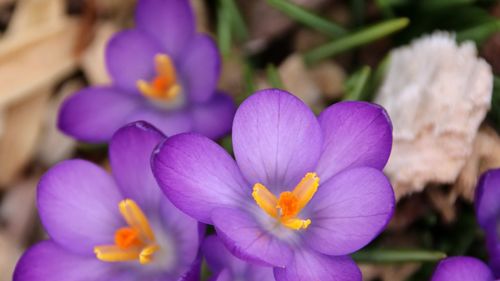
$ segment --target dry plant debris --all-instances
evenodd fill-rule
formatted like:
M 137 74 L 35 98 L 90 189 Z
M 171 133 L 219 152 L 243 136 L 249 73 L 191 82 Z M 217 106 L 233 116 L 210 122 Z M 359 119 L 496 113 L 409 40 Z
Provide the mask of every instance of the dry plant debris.
M 8 31 L 2 38 L 0 45 L 0 77 L 10 82 L 0 84 L 0 109 L 3 122 L 3 133 L 0 137 L 0 186 L 10 185 L 19 175 L 35 151 L 34 147 L 38 139 L 46 103 L 53 87 L 63 76 L 76 67 L 76 58 L 74 54 L 74 39 L 77 33 L 77 23 L 64 15 L 64 6 L 63 1 L 57 0 L 38 1 L 34 0 L 24 0 L 19 2 Z
M 400 48 L 391 52 L 391 60 L 384 83 L 379 90 L 376 102 L 385 107 L 393 122 L 394 144 L 390 159 L 385 171 L 390 178 L 398 197 L 414 192 L 420 191 L 429 183 L 454 183 L 472 151 L 473 143 L 479 126 L 490 107 L 493 83 L 493 78 L 490 66 L 482 59 L 478 59 L 476 49 L 472 42 L 467 42 L 457 45 L 452 35 L 442 32 L 438 32 L 415 41 L 409 46 Z

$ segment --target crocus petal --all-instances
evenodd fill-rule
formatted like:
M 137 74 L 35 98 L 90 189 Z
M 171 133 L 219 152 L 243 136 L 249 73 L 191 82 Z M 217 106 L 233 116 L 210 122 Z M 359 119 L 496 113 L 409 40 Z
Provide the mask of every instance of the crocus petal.
M 137 3 L 135 18 L 137 27 L 156 39 L 166 49 L 167 54 L 175 58 L 181 54 L 191 39 L 195 32 L 195 20 L 189 2 L 185 0 L 142 0 Z
M 199 223 L 194 219 L 177 209 L 166 197 L 162 195 L 161 198 L 160 210 L 163 226 L 174 239 L 174 245 L 172 245 L 176 250 L 175 254 L 178 259 L 176 268 L 179 273 L 186 272 L 193 264 L 196 260 L 203 235 L 200 235 L 200 232 L 204 234 L 205 230 L 205 226 Z
M 130 124 L 118 130 L 114 135 L 111 140 L 109 148 L 109 154 L 113 175 L 124 197 L 133 199 L 137 203 L 144 208 L 147 206 L 147 210 L 152 210 L 157 213 L 155 206 L 158 206 L 159 202 L 163 195 L 151 171 L 150 164 L 151 156 L 154 148 L 166 137 L 155 128 L 147 123 L 141 121 Z
M 478 183 L 475 196 L 475 202 L 476 215 L 478 222 L 483 228 L 487 227 L 490 223 L 496 223 L 497 219 L 500 214 L 500 203 L 498 199 L 500 196 L 500 169 L 495 169 L 487 172 L 482 175 Z
M 491 268 L 494 275 L 498 277 L 499 275 L 500 277 L 500 256 L 489 257 L 489 262 L 490 268 Z
M 203 243 L 201 250 L 206 259 L 208 265 L 212 272 L 221 272 L 218 277 L 217 281 L 238 279 L 240 277 L 244 277 L 244 280 L 253 281 L 274 280 L 274 277 L 272 267 L 269 267 L 254 265 L 237 258 L 229 252 L 220 239 L 215 234 L 206 238 Z M 229 278 L 233 276 L 233 279 Z
M 206 260 L 209 267 L 212 272 L 219 272 L 226 268 L 232 269 L 240 265 L 235 263 L 237 260 L 225 247 L 218 237 L 216 235 L 212 235 L 205 238 L 202 245 L 201 250 Z
M 212 39 L 207 35 L 197 35 L 190 41 L 189 46 L 186 50 L 180 63 L 180 70 L 182 74 L 185 90 L 190 100 L 197 102 L 203 102 L 207 101 L 213 96 L 220 73 L 220 56 L 216 45 Z
M 238 165 L 250 184 L 261 183 L 276 194 L 283 189 L 291 190 L 307 172 L 312 172 L 319 157 L 322 141 L 321 131 L 316 118 L 308 107 L 300 100 L 289 93 L 276 89 L 258 91 L 241 104 L 235 115 L 233 126 L 233 147 Z
M 131 29 L 116 34 L 109 42 L 106 49 L 106 65 L 109 73 L 115 85 L 125 90 L 130 93 L 137 93 L 137 81 L 142 80 L 149 81 L 155 76 L 155 68 L 154 59 L 157 54 L 163 53 L 161 46 L 144 33 L 136 29 Z M 144 3 L 149 1 L 140 1 Z
M 496 221 L 486 227 L 482 227 L 485 233 L 486 242 L 486 246 L 488 253 L 489 264 L 495 276 L 500 277 L 500 237 L 498 233 L 498 225 Z
M 311 212 L 309 216 L 312 222 L 305 232 L 305 240 L 315 250 L 325 254 L 334 255 L 343 255 L 351 253 L 361 248 L 367 244 L 380 233 L 389 221 L 393 214 L 395 202 L 393 190 L 388 180 L 379 170 L 372 168 L 355 168 L 339 173 L 329 181 L 321 185 L 310 203 Z
M 130 114 L 136 110 L 140 103 L 137 97 L 125 94 L 121 91 L 115 88 L 107 87 L 93 87 L 83 89 L 67 99 L 62 106 L 59 113 L 58 126 L 63 132 L 80 140 L 90 142 L 104 142 L 108 141 L 116 130 L 127 122 Z
M 189 270 L 185 273 L 180 278 L 176 279 L 173 278 L 172 281 L 200 281 L 201 271 L 202 260 L 201 255 L 191 264 L 191 265 Z M 160 278 L 162 279 L 158 279 L 158 281 L 165 281 L 168 279 L 164 278 Z
M 128 122 L 145 121 L 149 123 L 166 135 L 169 136 L 185 132 L 188 132 L 192 130 L 192 117 L 185 111 L 179 110 L 173 111 L 167 110 L 163 110 L 150 105 L 145 105 L 129 116 Z
M 232 275 L 231 274 L 229 270 L 223 270 L 219 273 L 215 275 L 213 279 L 210 280 L 217 281 L 233 281 Z
M 251 262 L 261 265 L 282 267 L 287 264 L 293 253 L 291 248 L 285 243 L 263 229 L 261 225 L 256 221 L 254 217 L 247 212 L 243 210 L 235 208 L 215 208 L 212 213 L 212 220 L 216 230 L 217 234 L 228 249 L 232 253 L 239 258 Z
M 168 139 L 158 148 L 153 157 L 153 173 L 160 186 L 172 203 L 187 214 L 204 223 L 211 223 L 210 214 L 213 208 L 221 206 L 238 204 L 245 196 L 250 197 L 251 190 L 242 177 L 233 159 L 223 148 L 204 136 L 192 133 L 187 133 L 174 136 Z M 244 190 L 245 186 L 249 190 Z
M 363 102 L 342 102 L 331 106 L 321 113 L 319 120 L 324 137 L 323 152 L 318 164 L 317 171 L 323 182 L 344 169 L 362 166 L 366 166 L 381 169 L 385 166 L 390 154 L 392 143 L 392 126 L 388 116 L 383 108 L 374 104 Z
M 494 279 L 493 275 L 490 269 L 481 261 L 475 258 L 469 257 L 452 257 L 444 260 L 439 263 L 435 271 L 431 281 L 493 281 Z
M 353 260 L 347 256 L 329 256 L 303 249 L 299 250 L 296 250 L 292 261 L 284 268 L 274 268 L 274 275 L 277 281 L 295 281 L 318 280 L 352 281 L 361 281 L 362 279 L 361 272 Z
M 118 228 L 124 225 L 119 213 L 118 204 L 123 198 L 110 175 L 99 167 L 89 162 L 81 160 L 67 160 L 51 168 L 42 178 L 38 186 L 38 207 L 41 220 L 50 237 L 57 243 L 68 249 L 81 254 L 94 255 L 93 250 L 94 246 L 113 243 L 114 233 Z
M 234 102 L 229 96 L 222 94 L 218 94 L 207 103 L 195 104 L 192 109 L 191 113 L 193 120 L 193 130 L 206 136 L 212 139 L 217 139 L 225 135 L 230 131 L 235 111 L 236 111 L 236 106 Z
M 87 257 L 72 253 L 62 248 L 50 240 L 41 242 L 30 248 L 21 258 L 16 267 L 13 278 L 14 281 L 29 281 L 33 280 L 42 281 L 79 281 L 90 280 L 94 281 L 121 280 L 117 279 L 113 267 L 106 263 L 101 262 L 94 257 Z

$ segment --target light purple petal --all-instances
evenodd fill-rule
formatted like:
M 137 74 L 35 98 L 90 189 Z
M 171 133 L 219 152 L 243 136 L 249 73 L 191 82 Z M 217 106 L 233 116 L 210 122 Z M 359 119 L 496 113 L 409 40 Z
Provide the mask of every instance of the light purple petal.
M 229 270 L 224 270 L 214 276 L 214 278 L 210 280 L 217 281 L 234 281 L 232 276 Z
M 195 104 L 192 109 L 191 113 L 193 120 L 193 130 L 206 136 L 212 139 L 217 139 L 227 134 L 231 129 L 232 123 L 236 109 L 236 106 L 233 100 L 228 96 L 224 94 L 218 94 L 207 103 Z
M 137 27 L 156 39 L 166 49 L 167 54 L 175 58 L 179 56 L 185 49 L 195 32 L 195 20 L 189 2 L 185 0 L 140 0 L 137 5 L 135 18 Z
M 274 268 L 274 275 L 277 281 L 301 281 L 320 280 L 351 281 L 361 281 L 362 279 L 361 272 L 353 260 L 347 256 L 329 256 L 303 249 L 295 251 L 294 257 L 290 263 L 284 268 Z
M 494 170 L 490 170 L 483 174 L 478 182 L 475 197 L 475 202 L 476 216 L 479 224 L 484 228 L 493 222 L 495 225 L 500 214 L 500 169 L 496 169 Z
M 65 101 L 60 110 L 58 120 L 58 126 L 63 132 L 80 140 L 90 142 L 104 142 L 108 141 L 116 130 L 126 123 L 128 116 L 140 106 L 140 100 L 136 97 L 125 94 L 117 89 L 109 87 L 93 87 L 86 88 L 76 93 Z
M 220 272 L 218 281 L 223 280 L 227 276 L 229 277 L 236 276 L 232 279 L 230 278 L 225 280 L 239 279 L 251 281 L 261 281 L 274 280 L 274 277 L 272 267 L 269 267 L 254 265 L 237 258 L 229 252 L 221 241 L 215 234 L 206 238 L 203 243 L 201 250 L 204 255 L 208 265 L 212 272 Z M 224 278 L 220 277 L 224 275 Z
M 431 281 L 493 281 L 494 278 L 490 269 L 481 261 L 475 258 L 469 257 L 452 257 L 443 260 L 439 263 L 435 271 Z
M 203 237 L 199 234 L 205 232 L 205 226 L 201 224 L 178 209 L 163 195 L 162 195 L 160 207 L 161 220 L 163 224 L 163 228 L 174 238 L 174 246 L 176 250 L 176 255 L 178 260 L 178 264 L 176 268 L 177 272 L 182 273 L 189 270 L 197 260 L 200 245 Z
M 181 133 L 186 132 L 192 131 L 193 122 L 191 116 L 189 116 L 188 112 L 181 110 L 177 110 L 175 111 L 157 108 L 151 105 L 147 105 L 142 107 L 138 110 L 129 116 L 128 122 L 145 121 L 149 123 L 166 135 L 169 136 Z
M 155 128 L 147 123 L 143 122 L 135 122 L 120 129 L 115 133 L 111 140 L 109 148 L 109 156 L 113 175 L 124 197 L 132 199 L 144 208 L 157 212 L 156 206 L 158 206 L 163 195 L 151 171 L 150 159 L 154 149 L 165 136 Z
M 235 162 L 223 148 L 204 136 L 192 133 L 186 133 L 170 137 L 158 148 L 153 157 L 153 173 L 160 186 L 172 203 L 184 212 L 198 220 L 205 223 L 211 223 L 210 214 L 213 208 L 222 206 L 235 205 L 242 201 L 245 197 L 250 197 L 251 189 L 242 177 Z
M 65 250 L 51 241 L 44 241 L 37 244 L 26 251 L 18 263 L 15 270 L 13 280 L 16 281 L 84 281 L 91 280 L 93 281 L 124 280 L 115 278 L 120 274 L 111 264 L 102 262 L 93 257 L 88 257 L 75 254 Z
M 240 209 L 234 208 L 216 208 L 212 213 L 212 220 L 216 230 L 217 234 L 231 253 L 241 259 L 257 264 L 269 266 L 278 266 L 282 267 L 286 265 L 290 259 L 293 253 L 291 248 L 287 244 L 265 230 L 263 228 L 252 215 Z
M 115 34 L 106 47 L 106 65 L 109 73 L 115 85 L 125 90 L 129 93 L 137 93 L 137 82 L 142 79 L 148 81 L 154 77 L 155 73 L 155 66 L 154 59 L 156 54 L 164 53 L 160 45 L 155 42 L 151 37 L 136 29 L 132 29 Z
M 257 92 L 248 98 L 238 109 L 235 116 L 233 126 L 233 147 L 238 165 L 250 184 L 261 183 L 276 194 L 281 191 L 293 189 L 308 172 L 313 172 L 320 153 L 322 138 L 320 128 L 313 113 L 303 102 L 289 93 L 276 89 L 270 89 Z
M 216 235 L 212 235 L 205 238 L 202 245 L 201 249 L 203 256 L 204 256 L 209 267 L 212 272 L 219 272 L 226 268 L 230 269 L 232 271 L 237 270 L 241 270 L 240 264 L 233 264 L 239 260 L 235 257 L 228 251 L 220 240 Z
M 191 101 L 200 102 L 206 102 L 214 95 L 220 73 L 220 55 L 216 45 L 212 38 L 207 35 L 200 34 L 193 37 L 186 50 L 180 63 L 180 70 L 182 74 L 184 89 Z
M 319 120 L 324 137 L 323 152 L 318 164 L 317 171 L 321 179 L 325 181 L 339 172 L 347 168 L 352 168 L 362 166 L 372 167 L 381 170 L 385 165 L 390 155 L 392 144 L 392 126 L 388 116 L 384 109 L 377 105 L 365 102 L 348 101 L 350 102 L 341 102 L 331 106 L 321 113 Z
M 340 173 L 324 184 L 320 184 L 318 191 L 309 204 L 311 210 L 309 216 L 312 222 L 305 232 L 304 237 L 307 243 L 318 252 L 331 255 L 343 255 L 351 253 L 365 246 L 383 230 L 393 214 L 395 203 L 394 192 L 388 180 L 380 171 L 373 168 L 355 168 Z
M 201 250 L 211 271 L 216 273 L 222 271 L 226 268 L 231 274 L 231 276 L 239 275 L 243 274 L 250 265 L 250 264 L 232 255 L 222 242 L 219 237 L 215 235 L 210 236 L 205 238 L 202 245 Z
M 93 250 L 94 246 L 113 243 L 114 234 L 117 229 L 125 224 L 119 213 L 118 204 L 123 198 L 112 177 L 99 167 L 89 162 L 81 160 L 67 160 L 51 168 L 42 178 L 38 186 L 38 196 L 37 200 L 40 217 L 43 224 L 50 237 L 57 243 L 74 252 L 94 256 Z
M 191 265 L 188 271 L 183 274 L 180 278 L 172 280 L 179 281 L 200 281 L 201 269 L 202 262 L 201 255 L 191 264 Z M 161 279 L 157 281 L 167 281 L 165 280 Z

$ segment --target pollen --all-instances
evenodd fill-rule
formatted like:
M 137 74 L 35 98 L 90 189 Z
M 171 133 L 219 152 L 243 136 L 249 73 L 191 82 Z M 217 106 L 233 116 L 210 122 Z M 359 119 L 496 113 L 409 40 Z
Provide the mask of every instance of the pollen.
M 113 245 L 102 245 L 94 247 L 94 252 L 99 260 L 107 262 L 137 261 L 141 264 L 146 264 L 152 261 L 154 253 L 159 250 L 159 246 L 157 245 L 153 231 L 146 216 L 137 204 L 132 199 L 125 199 L 119 203 L 119 210 L 128 226 L 117 229 L 115 232 Z
M 155 100 L 166 101 L 172 101 L 180 94 L 181 88 L 177 80 L 177 75 L 175 66 L 172 60 L 168 55 L 163 54 L 159 54 L 155 56 L 154 63 L 155 61 L 156 74 L 154 78 L 150 81 L 140 80 L 137 82 L 137 86 L 140 92 L 144 95 Z
M 278 198 L 263 185 L 259 183 L 254 185 L 252 195 L 258 206 L 270 216 L 278 220 L 282 225 L 295 230 L 306 229 L 311 223 L 311 219 L 303 219 L 299 218 L 300 213 L 303 209 L 313 197 L 319 186 L 319 177 L 314 173 L 307 173 L 295 188 L 291 191 L 285 191 L 280 194 Z
M 293 217 L 297 215 L 299 208 L 299 198 L 297 198 L 291 191 L 281 192 L 278 202 L 277 206 L 276 206 L 280 211 L 281 216 L 285 218 L 288 217 Z
M 115 233 L 115 243 L 119 248 L 123 249 L 127 249 L 133 246 L 140 246 L 141 243 L 139 239 L 137 230 L 134 229 L 129 227 L 119 228 Z

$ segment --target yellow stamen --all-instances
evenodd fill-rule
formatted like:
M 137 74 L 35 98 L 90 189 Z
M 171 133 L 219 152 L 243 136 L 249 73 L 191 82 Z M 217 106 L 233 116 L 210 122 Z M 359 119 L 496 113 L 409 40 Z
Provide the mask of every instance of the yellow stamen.
M 297 217 L 301 211 L 309 202 L 317 191 L 319 184 L 319 177 L 314 173 L 307 173 L 305 176 L 294 189 L 292 192 L 288 191 L 282 192 L 278 198 L 273 194 L 262 184 L 258 183 L 254 185 L 252 195 L 258 206 L 266 212 L 270 216 L 277 219 L 285 226 L 295 230 L 306 229 L 311 223 L 311 219 L 301 219 Z
M 94 252 L 99 260 L 109 262 L 118 262 L 138 260 L 141 251 L 139 247 L 135 247 L 127 249 L 122 249 L 121 247 L 114 245 L 107 245 L 103 246 L 98 246 L 94 247 Z
M 152 245 L 145 248 L 140 252 L 139 256 L 139 260 L 141 264 L 146 264 L 152 261 L 152 257 L 154 254 L 159 248 L 159 246 L 157 245 Z
M 292 193 L 297 197 L 298 201 L 298 208 L 297 212 L 300 212 L 307 204 L 312 198 L 317 191 L 319 184 L 319 177 L 314 173 L 307 173 L 305 176 L 295 188 Z
M 286 226 L 290 228 L 295 230 L 306 229 L 311 224 L 311 220 L 309 219 L 304 220 L 295 218 L 291 219 L 281 220 L 281 223 Z
M 137 204 L 132 199 L 125 199 L 119 203 L 119 209 L 124 219 L 129 226 L 120 228 L 115 232 L 115 245 L 102 245 L 94 247 L 94 251 L 98 259 L 107 262 L 116 262 L 137 260 L 142 264 L 146 264 L 150 262 L 155 252 L 160 249 L 156 243 L 153 231 L 146 216 Z
M 276 207 L 277 202 L 277 198 L 263 185 L 259 183 L 258 183 L 254 185 L 252 195 L 258 206 L 271 216 L 277 218 L 278 215 Z
M 128 225 L 135 229 L 139 233 L 139 237 L 144 241 L 145 240 L 154 241 L 155 239 L 154 234 L 145 215 L 137 204 L 133 200 L 129 199 L 125 199 L 119 203 L 120 212 L 124 218 Z
M 164 54 L 159 54 L 155 56 L 156 76 L 149 82 L 142 80 L 137 81 L 137 86 L 140 92 L 144 95 L 153 99 L 161 100 L 166 101 L 170 101 L 177 97 L 181 90 L 180 86 L 177 82 L 177 77 L 176 70 L 174 64 L 169 56 Z

